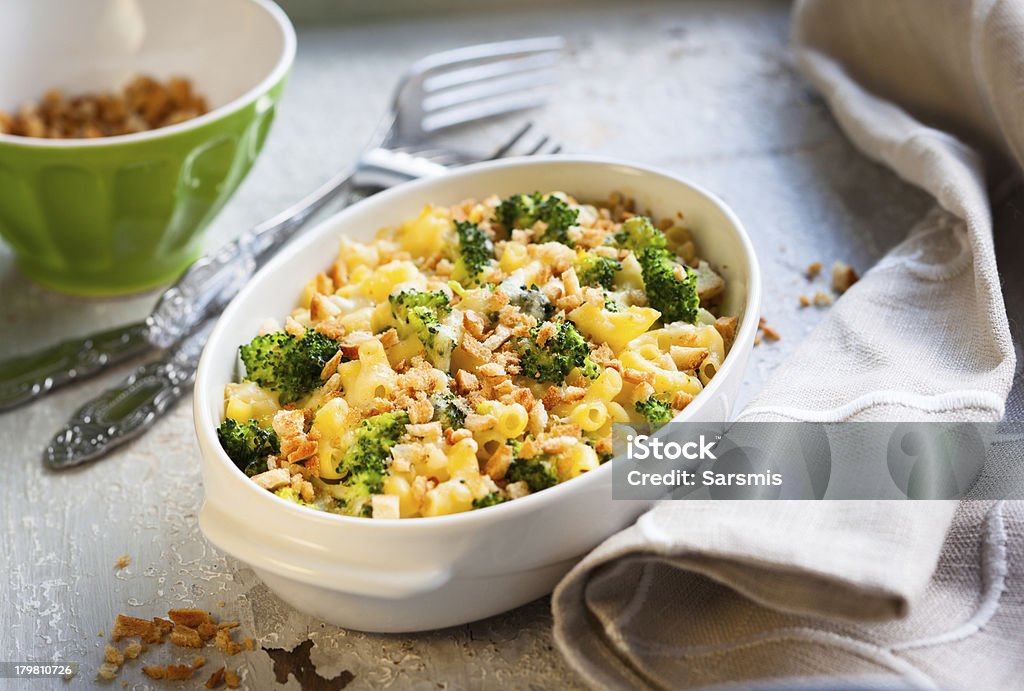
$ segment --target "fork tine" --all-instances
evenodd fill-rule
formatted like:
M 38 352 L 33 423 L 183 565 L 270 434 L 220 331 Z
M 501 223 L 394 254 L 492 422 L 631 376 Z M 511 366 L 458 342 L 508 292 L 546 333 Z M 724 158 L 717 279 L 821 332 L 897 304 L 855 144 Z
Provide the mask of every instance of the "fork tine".
M 526 93 L 495 98 L 485 101 L 446 109 L 440 112 L 430 114 L 423 118 L 422 125 L 425 132 L 431 133 L 444 129 L 488 118 L 534 108 L 543 104 L 547 99 L 541 95 Z
M 482 100 L 496 96 L 550 85 L 557 80 L 557 75 L 552 69 L 541 72 L 528 73 L 489 81 L 458 88 L 452 88 L 440 94 L 426 96 L 423 100 L 423 108 L 425 112 L 429 113 Z
M 526 155 L 535 155 L 540 152 L 543 148 L 549 141 L 549 137 L 545 135 L 538 142 L 532 149 L 528 151 Z
M 472 71 L 487 66 L 491 74 L 504 73 L 516 88 L 538 86 L 544 83 L 545 71 L 553 68 L 540 66 L 537 56 L 557 57 L 565 44 L 562 38 L 556 36 L 476 45 L 431 55 L 416 62 L 399 83 L 393 97 L 391 117 L 378 140 L 385 145 L 401 142 L 419 141 L 440 130 L 542 105 L 547 100 L 540 95 L 510 92 L 507 83 L 503 88 L 485 84 L 487 71 Z M 474 80 L 468 83 L 490 88 L 475 92 L 458 86 L 463 78 Z M 434 112 L 428 109 L 424 100 L 431 96 L 443 97 L 433 103 Z M 435 78 L 433 91 L 427 92 L 425 80 Z M 532 72 L 542 78 L 524 76 Z M 462 76 L 451 75 L 463 70 Z
M 523 137 L 533 126 L 532 122 L 528 121 L 524 126 L 514 133 L 510 140 L 496 149 L 489 159 L 491 160 L 501 158 L 507 154 Z
M 465 86 L 482 81 L 555 67 L 561 62 L 561 55 L 557 51 L 533 54 L 519 58 L 504 59 L 496 62 L 491 62 L 469 67 L 448 69 L 424 79 L 423 88 L 426 93 L 433 93 L 448 88 Z
M 470 67 L 485 61 L 501 58 L 523 57 L 537 53 L 562 51 L 566 42 L 559 36 L 545 37 L 498 42 L 465 47 L 437 53 L 425 57 L 415 62 L 410 68 L 409 75 L 422 75 L 433 71 L 453 69 L 461 66 Z

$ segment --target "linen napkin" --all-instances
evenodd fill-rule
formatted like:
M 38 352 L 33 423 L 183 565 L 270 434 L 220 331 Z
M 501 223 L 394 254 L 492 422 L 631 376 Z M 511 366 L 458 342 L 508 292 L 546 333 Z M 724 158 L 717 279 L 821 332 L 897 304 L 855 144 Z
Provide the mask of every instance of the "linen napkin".
M 583 678 L 596 687 L 681 687 L 812 683 L 823 675 L 869 680 L 880 687 L 963 688 L 1020 688 L 1024 677 L 1024 506 L 1018 502 L 678 502 L 662 503 L 590 554 L 561 582 L 553 597 L 556 644 Z M 988 189 L 1010 178 L 1024 162 L 1024 4 L 1010 0 L 806 0 L 794 9 L 793 40 L 798 66 L 824 96 L 843 130 L 862 151 L 936 197 L 936 207 L 907 232 L 907 237 L 838 301 L 824 322 L 777 371 L 740 419 L 825 421 L 1000 420 L 1016 362 L 996 270 Z M 1019 441 L 995 449 L 1010 463 L 1022 461 Z

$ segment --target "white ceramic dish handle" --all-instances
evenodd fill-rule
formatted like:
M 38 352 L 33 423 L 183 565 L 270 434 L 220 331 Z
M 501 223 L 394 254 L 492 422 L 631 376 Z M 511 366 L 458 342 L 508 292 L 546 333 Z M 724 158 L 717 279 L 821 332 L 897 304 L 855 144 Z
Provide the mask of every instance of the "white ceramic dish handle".
M 329 563 L 312 555 L 295 560 L 296 547 L 294 541 L 288 541 L 288 546 L 269 543 L 265 536 L 259 542 L 245 539 L 247 526 L 208 503 L 204 503 L 199 516 L 200 527 L 207 538 L 218 548 L 247 563 L 259 563 L 261 569 L 292 580 L 315 586 L 340 590 L 356 595 L 389 599 L 399 599 L 434 591 L 447 583 L 453 577 L 449 568 L 426 567 L 415 571 L 391 568 L 385 570 L 359 567 L 351 564 Z M 323 573 L 331 573 L 331 583 L 325 583 Z

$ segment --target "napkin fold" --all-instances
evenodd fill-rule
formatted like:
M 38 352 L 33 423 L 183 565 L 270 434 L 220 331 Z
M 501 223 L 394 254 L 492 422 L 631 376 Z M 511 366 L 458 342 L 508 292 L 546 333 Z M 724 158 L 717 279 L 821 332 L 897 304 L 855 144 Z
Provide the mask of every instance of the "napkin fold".
M 808 682 L 822 676 L 927 688 L 1011 688 L 1024 679 L 1024 504 L 1017 502 L 679 502 L 664 502 L 590 554 L 561 582 L 553 597 L 556 643 L 572 666 L 595 687 L 671 688 Z M 1001 420 L 1016 363 L 996 268 L 988 192 L 1015 176 L 1024 159 L 1024 4 L 1010 0 L 805 0 L 794 7 L 793 48 L 800 69 L 824 96 L 841 127 L 863 152 L 934 196 L 936 205 L 890 253 L 837 302 L 826 319 L 777 371 L 740 418 L 745 420 L 882 421 L 945 420 L 980 422 Z M 1019 442 L 1002 450 L 1020 456 Z

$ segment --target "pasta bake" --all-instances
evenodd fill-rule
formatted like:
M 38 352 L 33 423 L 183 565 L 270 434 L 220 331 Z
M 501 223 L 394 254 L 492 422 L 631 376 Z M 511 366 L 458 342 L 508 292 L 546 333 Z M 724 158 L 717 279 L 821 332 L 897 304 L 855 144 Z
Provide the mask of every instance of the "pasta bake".
M 382 229 L 369 244 L 343 238 L 336 261 L 307 282 L 294 311 L 281 323 L 270 321 L 252 341 L 239 348 L 245 376 L 225 388 L 225 418 L 217 433 L 226 453 L 257 485 L 287 500 L 329 512 L 376 518 L 435 516 L 483 508 L 538 492 L 596 469 L 612 456 L 613 423 L 667 423 L 699 394 L 723 364 L 737 326 L 737 318 L 718 314 L 725 281 L 701 256 L 681 214 L 656 221 L 618 193 L 601 204 L 582 203 L 564 193 L 538 193 L 464 201 L 451 207 L 431 206 L 395 228 Z

